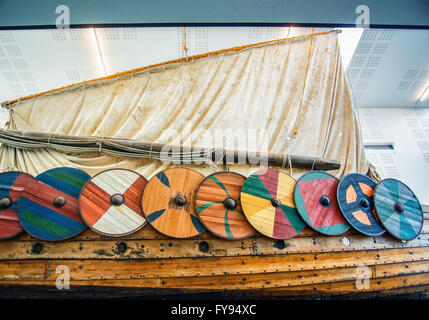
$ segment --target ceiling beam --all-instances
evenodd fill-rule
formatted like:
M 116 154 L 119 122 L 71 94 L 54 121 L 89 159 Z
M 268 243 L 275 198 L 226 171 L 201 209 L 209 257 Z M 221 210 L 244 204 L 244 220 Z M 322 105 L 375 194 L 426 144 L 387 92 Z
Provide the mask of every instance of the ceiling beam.
M 321 26 L 332 27 L 353 26 L 360 21 L 365 9 L 361 0 L 332 0 L 328 1 L 314 0 L 216 0 L 212 1 L 190 0 L 129 0 L 125 1 L 109 0 L 46 0 L 42 1 L 24 0 L 1 0 L 0 5 L 0 29 L 55 28 L 58 23 L 69 22 L 70 27 L 95 26 L 99 27 L 124 26 L 203 25 L 280 25 Z M 429 0 L 367 0 L 363 3 L 369 10 L 369 27 L 420 28 L 429 28 Z M 69 21 L 65 16 L 69 11 Z

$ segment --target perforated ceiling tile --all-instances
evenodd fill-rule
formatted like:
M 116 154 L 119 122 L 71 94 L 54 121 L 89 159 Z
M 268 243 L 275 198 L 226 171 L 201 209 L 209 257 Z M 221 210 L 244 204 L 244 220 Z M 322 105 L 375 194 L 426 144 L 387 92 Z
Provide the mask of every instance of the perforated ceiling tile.
M 135 28 L 125 28 L 122 30 L 123 34 L 124 40 L 137 40 L 137 33 Z
M 208 39 L 208 28 L 206 27 L 199 27 L 195 29 L 195 35 L 197 39 Z
M 429 74 L 429 70 L 425 69 L 423 70 L 421 70 L 419 75 L 418 79 L 423 79 L 421 80 L 428 78 Z
M 82 80 L 84 81 L 93 79 L 97 77 L 97 74 L 92 70 L 83 70 L 82 73 L 82 78 L 83 78 Z
M 249 31 L 248 35 L 249 39 L 259 39 L 263 37 L 264 36 L 264 32 L 263 28 L 259 27 L 251 27 L 250 29 L 249 27 Z
M 424 84 L 424 81 L 414 81 L 410 88 L 410 90 L 415 91 L 419 91 L 423 88 Z
M 355 54 L 362 55 L 368 54 L 370 50 L 372 47 L 372 43 L 368 42 L 359 42 L 359 43 L 355 51 Z
M 0 43 L 4 43 L 13 42 L 15 41 L 14 37 L 11 31 L 1 31 L 0 34 Z
M 55 29 L 50 31 L 52 36 L 52 39 L 55 41 L 63 41 L 67 40 L 67 36 L 66 32 L 68 32 L 64 29 Z
M 66 74 L 69 80 L 75 82 L 81 81 L 80 80 L 80 76 L 79 71 L 66 71 Z
M 387 49 L 388 45 L 388 43 L 376 43 L 374 46 L 373 51 L 372 49 L 372 54 L 376 55 L 380 55 L 385 53 Z
M 418 121 L 416 120 L 418 119 L 413 118 L 410 118 L 406 119 L 406 121 L 407 125 L 411 128 L 414 127 L 418 127 L 419 125 Z
M 347 71 L 347 75 L 349 79 L 357 79 L 359 75 L 360 71 L 359 69 L 354 69 L 348 68 Z
M 33 82 L 29 83 L 25 83 L 25 86 L 28 92 L 33 93 L 37 93 L 39 90 L 37 84 Z
M 10 59 L 10 60 L 15 68 L 16 69 L 21 70 L 28 69 L 28 67 L 25 61 L 26 60 L 20 59 Z
M 10 44 L 12 45 L 6 45 L 4 46 L 8 55 L 13 57 L 20 56 L 21 56 L 21 52 L 18 45 Z
M 422 118 L 418 117 L 420 118 L 418 119 L 420 123 L 424 128 L 428 128 L 429 130 L 429 119 Z M 425 111 L 427 110 L 422 110 Z
M 415 70 L 415 69 L 413 70 L 407 70 L 407 71 L 404 75 L 403 79 L 414 79 L 416 77 L 419 70 Z
M 425 152 L 428 151 L 429 151 L 429 145 L 428 141 L 424 140 L 419 140 L 417 141 L 416 141 L 420 150 Z
M 363 65 L 366 60 L 366 56 L 358 56 L 354 55 L 350 62 L 349 66 L 352 67 L 358 67 L 363 66 Z
M 369 56 L 366 65 L 368 67 L 377 67 L 379 64 L 381 60 L 381 57 L 379 56 Z
M 393 178 L 399 178 L 399 174 L 398 170 L 396 166 L 385 166 L 385 169 L 384 167 L 387 176 Z
M 379 32 L 379 35 L 378 40 L 381 41 L 388 41 L 392 39 L 395 32 L 395 30 L 383 30 Z
M 12 69 L 12 67 L 8 60 L 6 59 L 0 59 L 0 70 L 8 70 Z
M 26 82 L 30 82 L 34 81 L 34 79 L 31 73 L 29 72 L 18 72 L 19 78 L 22 80 L 20 81 Z
M 11 71 L 12 72 L 3 72 L 3 76 L 6 81 L 13 82 L 19 81 L 17 76 L 16 73 Z
M 373 129 L 369 130 L 370 137 L 373 139 L 383 139 L 384 137 L 382 131 L 378 129 Z
M 429 163 L 429 153 L 422 153 L 422 154 L 424 158 L 426 163 Z
M 0 57 L 4 57 L 5 55 L 5 54 L 2 48 L 0 46 Z
M 369 81 L 357 81 L 355 87 L 356 90 L 365 90 L 366 86 L 367 88 L 368 82 Z
M 23 87 L 21 83 L 15 82 L 10 82 L 9 85 L 12 91 L 13 91 L 16 96 L 22 96 L 24 93 L 25 92 Z
M 401 81 L 398 86 L 397 89 L 398 90 L 407 90 L 410 86 L 412 82 L 410 81 Z
M 424 131 L 421 129 L 412 129 L 411 131 L 414 138 L 417 139 L 425 139 L 426 137 Z
M 401 81 L 398 85 L 396 89 L 397 90 L 404 90 L 408 89 L 411 83 L 411 81 Z
M 369 118 L 364 121 L 365 125 L 369 127 L 370 128 L 375 128 L 379 127 L 379 124 L 377 119 L 375 118 Z
M 363 91 L 354 91 L 353 95 L 352 96 L 353 98 L 356 102 L 359 101 L 363 94 Z
M 360 79 L 366 80 L 370 80 L 372 77 L 375 71 L 374 69 L 365 69 L 367 70 L 362 70 L 361 74 Z
M 103 29 L 103 30 L 105 37 L 106 40 L 120 40 L 120 30 L 116 28 L 105 28 L 107 29 Z
M 361 41 L 373 41 L 375 40 L 377 36 L 379 31 L 377 30 L 364 30 L 366 31 L 362 34 Z
M 197 53 L 202 53 L 207 52 L 208 48 L 208 44 L 207 41 L 196 41 L 194 45 L 194 52 Z
M 70 37 L 70 39 L 73 40 L 78 40 L 80 41 L 85 40 L 85 35 L 83 31 L 79 29 L 70 29 L 68 30 Z
M 416 121 L 416 124 L 417 122 L 416 118 L 415 120 L 415 116 L 414 109 L 412 108 L 400 108 L 401 115 L 405 117 L 411 117 L 413 118 L 407 119 L 407 123 L 409 119 L 411 122 L 412 121 Z

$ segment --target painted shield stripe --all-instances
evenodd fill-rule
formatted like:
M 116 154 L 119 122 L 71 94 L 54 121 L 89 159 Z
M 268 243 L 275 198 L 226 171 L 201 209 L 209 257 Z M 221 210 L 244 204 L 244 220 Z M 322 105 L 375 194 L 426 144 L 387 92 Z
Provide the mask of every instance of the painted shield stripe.
M 159 172 L 156 176 L 159 180 L 159 181 L 165 185 L 169 188 L 170 188 L 170 185 L 169 180 L 165 173 L 163 171 Z
M 201 233 L 205 231 L 205 229 L 199 221 L 197 217 L 196 217 L 192 214 L 190 214 L 190 218 L 192 223 L 194 227 L 197 231 L 199 233 Z
M 81 213 L 87 224 L 95 231 L 105 235 L 116 237 L 135 232 L 145 225 L 146 221 L 144 217 L 142 209 L 140 205 L 141 197 L 147 182 L 145 178 L 134 171 L 123 169 L 110 169 L 99 173 L 92 178 L 83 189 L 80 196 Z M 111 197 L 115 195 L 119 196 L 120 202 L 115 202 L 116 200 Z
M 48 209 L 66 217 L 74 220 L 80 223 L 82 222 L 77 209 L 78 200 L 72 197 L 67 194 L 53 188 L 38 181 L 35 180 L 28 184 L 27 183 L 23 196 L 20 200 L 20 207 L 22 205 L 24 208 L 26 201 L 22 202 L 22 198 L 29 200 L 42 206 Z M 53 199 L 58 196 L 63 196 L 66 200 L 66 204 L 60 208 L 56 208 L 53 204 Z
M 38 203 L 32 201 L 26 198 L 21 198 L 22 205 L 25 207 L 24 211 L 27 217 L 32 219 L 32 221 L 25 219 L 26 222 L 33 224 L 37 224 L 41 229 L 45 224 L 51 234 L 60 235 L 65 230 L 73 232 L 80 232 L 85 226 L 85 225 L 72 219 L 65 216 Z
M 393 237 L 403 240 L 411 240 L 418 236 L 423 226 L 423 212 L 420 203 L 415 195 L 410 188 L 401 182 L 395 179 L 385 179 L 378 184 L 374 196 L 374 200 L 376 211 L 382 224 Z M 397 203 L 403 207 L 403 211 L 402 213 L 396 210 L 395 206 Z
M 8 208 L 0 210 L 0 240 L 11 238 L 21 233 L 23 229 L 19 221 L 18 206 L 19 201 L 17 201 L 23 192 L 25 184 L 34 179 L 31 175 L 21 172 L 11 171 L 13 172 L 5 172 L 0 174 L 0 198 L 9 197 L 12 202 Z
M 330 235 L 337 235 L 343 233 L 351 227 L 344 218 L 340 210 L 337 199 L 337 193 L 338 179 L 330 174 L 324 172 L 312 171 L 305 174 L 297 181 L 294 193 L 294 198 L 297 210 L 302 219 L 313 229 L 323 234 Z M 330 205 L 322 205 L 321 200 L 322 196 L 327 196 L 330 201 Z
M 50 186 L 55 189 L 60 190 L 64 193 L 75 198 L 79 196 L 81 189 L 89 177 L 86 175 L 87 178 L 85 179 L 83 174 L 82 177 L 74 172 L 74 170 L 69 170 L 73 168 L 61 168 L 63 172 L 57 172 L 61 170 L 50 170 L 37 176 L 36 179 L 43 182 L 45 184 Z
M 147 183 L 147 182 L 144 178 L 138 177 L 130 187 L 125 191 L 123 195 L 125 200 L 124 204 L 134 211 L 139 213 L 142 214 L 141 201 L 142 195 L 142 191 Z
M 228 197 L 230 197 L 230 195 L 222 182 L 220 181 L 219 180 L 216 176 L 213 175 L 208 178 L 213 181 L 221 187 L 225 192 Z
M 166 210 L 167 209 L 162 209 L 157 211 L 150 213 L 152 214 L 147 215 L 146 218 L 149 221 L 147 222 L 152 222 L 159 218 Z
M 80 199 L 80 203 L 81 211 L 85 213 L 91 212 L 91 214 L 84 214 L 85 220 L 89 226 L 93 226 L 102 216 L 109 208 L 111 205 L 108 199 L 110 199 L 110 195 L 91 181 L 89 181 L 86 185 L 83 193 Z
M 134 211 L 129 208 L 125 205 L 119 206 L 111 206 L 99 220 L 94 224 L 94 228 L 101 232 L 107 233 L 118 234 L 122 234 L 137 229 L 143 225 L 146 220 L 141 216 Z
M 206 209 L 216 204 L 222 203 L 218 201 L 213 201 L 215 202 L 208 202 L 202 205 L 201 205 L 196 209 L 198 213 L 200 213 Z
M 201 225 L 196 217 L 191 218 L 195 213 L 195 198 L 196 190 L 204 177 L 200 172 L 186 168 L 170 168 L 156 174 L 148 183 L 145 188 L 142 199 L 142 204 L 143 212 L 147 213 L 148 221 L 155 229 L 165 235 L 176 238 L 188 238 L 196 236 L 205 230 Z M 184 197 L 186 199 L 185 203 L 179 203 L 180 197 Z M 159 211 L 166 210 L 161 214 Z

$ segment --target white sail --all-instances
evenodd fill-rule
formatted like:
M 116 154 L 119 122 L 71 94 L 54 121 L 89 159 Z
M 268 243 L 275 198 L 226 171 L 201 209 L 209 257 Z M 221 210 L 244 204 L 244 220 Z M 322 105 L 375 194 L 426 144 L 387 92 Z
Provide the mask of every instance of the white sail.
M 10 120 L 6 129 L 43 132 L 81 136 L 95 136 L 141 140 L 146 142 L 246 150 L 320 157 L 337 160 L 342 163 L 341 169 L 332 173 L 339 177 L 350 172 L 367 173 L 369 168 L 363 149 L 362 141 L 340 57 L 336 32 L 324 32 L 316 34 L 240 48 L 235 48 L 214 53 L 139 69 L 119 75 L 72 86 L 6 105 L 10 110 Z M 11 168 L 35 174 L 54 167 L 65 166 L 75 167 L 94 174 L 102 170 L 120 167 L 134 170 L 149 178 L 155 173 L 170 166 L 157 160 L 145 159 L 125 159 L 106 155 L 101 152 L 93 154 L 70 154 L 49 149 L 39 150 L 25 150 L 1 146 L 1 169 Z M 186 165 L 205 174 L 224 169 L 223 165 L 192 164 Z M 259 165 L 227 165 L 230 170 L 237 171 L 247 175 L 258 169 Z M 304 170 L 286 169 L 297 179 Z

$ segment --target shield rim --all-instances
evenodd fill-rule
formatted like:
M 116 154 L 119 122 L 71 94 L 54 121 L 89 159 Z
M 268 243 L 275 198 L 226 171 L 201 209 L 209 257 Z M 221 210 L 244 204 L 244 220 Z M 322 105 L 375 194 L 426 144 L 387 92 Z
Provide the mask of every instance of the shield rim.
M 64 238 L 53 240 L 47 239 L 43 239 L 34 235 L 26 230 L 23 226 L 23 228 L 28 234 L 35 238 L 43 241 L 52 242 L 61 241 L 65 240 L 70 239 L 79 235 L 83 233 L 87 228 L 87 227 L 85 223 L 84 224 L 86 227 L 86 228 L 75 234 Z M 61 166 L 63 167 L 58 167 L 49 169 L 38 174 L 34 179 L 38 181 L 37 178 L 39 176 L 44 173 L 59 169 L 63 169 L 65 168 L 69 169 L 73 169 L 81 171 L 85 173 L 91 178 L 91 176 L 85 171 L 77 168 L 71 167 Z M 20 202 L 18 205 L 18 210 L 20 210 Z M 25 188 L 24 186 L 24 190 L 25 192 Z M 22 195 L 20 198 L 21 199 Z M 79 206 L 79 201 L 78 204 Z M 20 220 L 21 222 L 21 217 Z
M 284 238 L 280 238 L 267 235 L 268 234 L 263 233 L 259 230 L 248 220 L 252 227 L 260 234 L 271 239 L 278 240 L 284 240 L 291 239 L 299 235 L 305 228 L 306 224 L 305 222 L 299 214 L 297 208 L 295 207 L 299 217 L 303 222 L 304 223 L 304 227 L 300 232 L 295 235 L 291 237 Z M 249 176 L 243 184 L 244 187 L 244 184 L 250 176 L 256 174 L 260 171 L 265 170 L 265 171 L 270 170 L 274 170 L 286 175 L 292 179 L 295 183 L 296 188 L 297 180 L 287 173 L 275 168 L 264 168 L 256 171 L 249 175 Z M 245 212 L 243 207 L 242 205 L 243 210 L 244 214 Z M 246 219 L 247 219 L 247 215 L 245 213 Z M 294 201 L 295 203 L 295 199 L 293 199 Z M 293 196 L 293 191 L 292 194 Z
M 21 223 L 20 218 L 19 211 L 19 201 L 21 197 L 21 195 L 15 200 L 17 203 L 17 208 L 16 213 L 18 216 L 18 221 L 20 225 L 21 229 L 20 231 L 15 234 L 8 237 L 6 237 L 0 238 L 0 241 L 7 240 L 14 238 L 20 235 L 25 232 L 28 233 L 24 228 Z M 17 173 L 29 175 L 31 178 L 35 179 L 35 178 L 32 174 L 24 172 L 25 171 L 3 171 L 5 172 L 1 172 L 0 175 L 4 174 L 13 173 Z M 23 186 L 25 190 L 25 186 L 28 182 Z
M 422 221 L 420 229 L 413 238 L 407 239 L 403 239 L 399 237 L 398 237 L 392 233 L 390 231 L 384 224 L 382 219 L 380 217 L 380 221 L 387 232 L 390 235 L 394 238 L 401 241 L 409 241 L 413 240 L 419 236 L 420 235 L 423 228 L 424 222 L 424 212 L 422 208 L 421 204 L 419 200 L 415 194 L 408 185 L 397 179 L 393 178 L 385 178 L 378 183 L 374 191 L 374 206 L 378 216 L 378 211 L 376 205 L 376 193 L 377 189 L 381 184 L 383 182 L 387 180 L 391 180 L 399 182 L 409 190 L 417 201 L 419 205 L 420 210 L 422 213 Z
M 129 171 L 135 173 L 144 179 L 146 182 L 145 188 L 144 188 L 142 193 L 139 198 L 139 204 L 141 208 L 143 214 L 142 204 L 142 200 L 144 189 L 145 189 L 147 184 L 148 184 L 148 180 L 141 174 L 133 170 L 125 168 L 114 168 L 110 169 L 106 169 L 99 172 L 93 176 L 86 182 L 82 188 L 78 198 L 78 205 L 79 213 L 82 219 L 89 229 L 101 235 L 115 238 L 129 235 L 134 233 L 140 230 L 148 223 L 144 214 L 143 215 L 144 219 L 145 217 L 145 221 L 143 224 L 133 231 L 127 232 L 122 234 L 114 235 L 99 231 L 88 224 L 82 213 L 81 206 L 81 200 L 82 192 L 89 182 L 94 178 L 99 175 L 108 171 L 120 170 L 123 171 Z
M 208 231 L 214 235 L 218 237 L 223 239 L 232 241 L 237 240 L 242 240 L 250 238 L 255 235 L 256 231 L 256 229 L 251 225 L 243 211 L 243 214 L 247 222 L 252 228 L 254 231 L 250 234 L 246 236 L 240 237 L 228 238 L 216 233 L 209 228 L 208 228 L 204 222 L 200 217 L 200 213 L 197 212 L 196 207 L 197 209 L 196 204 L 198 192 L 203 183 L 210 177 L 218 174 L 222 174 L 227 173 L 234 174 L 240 176 L 245 179 L 243 183 L 243 185 L 247 177 L 242 174 L 237 172 L 229 171 L 223 170 L 225 171 L 219 171 L 211 174 L 205 177 L 201 183 L 200 183 L 195 192 L 194 203 L 194 207 L 198 218 L 205 228 Z M 241 197 L 241 188 L 240 190 L 240 199 Z M 241 199 L 240 202 L 241 204 Z
M 322 232 L 312 225 L 308 223 L 305 220 L 303 216 L 297 206 L 297 210 L 301 218 L 306 224 L 309 227 L 315 231 L 321 234 L 329 236 L 339 236 L 350 230 L 351 227 L 347 220 L 346 221 L 347 225 L 348 223 L 348 228 L 342 232 L 338 234 L 331 234 L 324 232 Z M 294 191 L 294 200 L 296 204 L 296 199 L 298 191 L 298 184 L 301 179 L 305 176 L 309 174 L 316 173 L 322 173 L 330 176 L 338 180 L 338 184 L 340 180 L 335 176 L 327 172 L 318 170 L 314 170 L 314 171 L 307 172 L 302 175 L 297 181 Z M 341 216 L 343 216 L 338 204 L 338 200 L 337 203 Z M 337 191 L 335 190 L 336 195 L 337 195 Z M 335 196 L 335 200 L 337 200 L 336 198 Z
M 337 188 L 337 193 L 336 191 L 338 205 L 343 216 L 353 229 L 367 236 L 380 236 L 386 233 L 386 229 L 384 227 L 381 223 L 381 219 L 379 225 L 382 227 L 383 231 L 382 233 L 375 234 L 371 234 L 358 229 L 352 224 L 350 220 L 344 213 L 339 200 L 340 195 L 339 192 L 341 182 L 347 177 L 353 175 L 363 176 L 364 177 L 369 179 L 374 182 L 375 186 L 374 188 L 373 201 L 373 206 L 375 210 L 375 198 L 374 200 L 375 194 L 375 187 L 377 186 L 377 182 L 372 179 L 369 177 L 360 173 L 350 173 L 346 175 L 339 181 Z
M 165 236 L 175 239 L 190 239 L 199 236 L 204 233 L 207 229 L 206 229 L 203 224 L 204 230 L 204 231 L 195 235 L 190 236 L 186 237 L 175 237 L 167 234 L 161 231 L 157 228 L 152 225 L 152 223 L 147 220 L 147 223 L 155 230 Z M 199 174 L 203 177 L 206 178 L 203 174 L 196 170 L 190 168 L 180 167 L 173 167 L 171 168 L 167 168 L 163 170 L 159 171 L 154 174 L 153 175 L 148 182 L 148 185 L 151 180 L 155 178 L 157 174 L 161 173 L 159 172 L 164 172 L 168 170 L 179 169 L 183 169 L 193 171 Z M 145 218 L 147 219 L 146 216 L 145 209 L 144 211 L 143 204 L 144 192 L 143 192 L 141 204 L 142 210 Z M 192 205 L 198 221 L 200 221 L 197 214 L 194 206 L 194 202 L 190 202 Z M 192 191 L 195 193 L 196 190 Z M 146 191 L 146 186 L 145 189 Z

